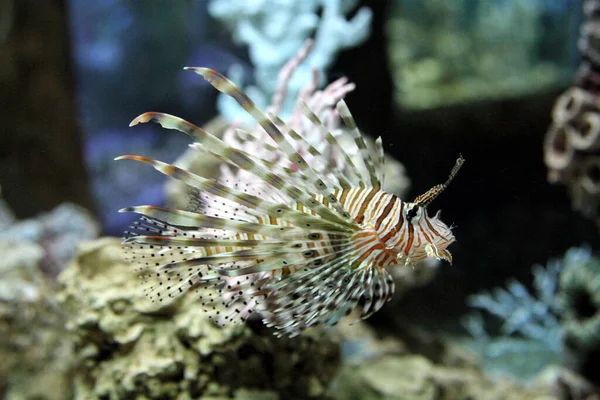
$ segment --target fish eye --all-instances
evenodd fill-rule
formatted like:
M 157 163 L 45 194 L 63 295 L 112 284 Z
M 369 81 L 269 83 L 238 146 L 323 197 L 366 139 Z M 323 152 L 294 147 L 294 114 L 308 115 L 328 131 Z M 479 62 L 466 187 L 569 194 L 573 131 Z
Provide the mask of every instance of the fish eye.
M 406 215 L 407 219 L 409 222 L 413 220 L 416 217 L 421 215 L 421 211 L 420 207 L 415 205 L 407 211 Z

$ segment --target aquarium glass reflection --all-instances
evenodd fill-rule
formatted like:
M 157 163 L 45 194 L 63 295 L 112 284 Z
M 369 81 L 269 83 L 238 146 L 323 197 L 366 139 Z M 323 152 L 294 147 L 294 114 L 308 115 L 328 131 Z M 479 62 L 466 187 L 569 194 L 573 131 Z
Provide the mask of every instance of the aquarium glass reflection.
M 430 108 L 472 101 L 513 97 L 564 87 L 570 80 L 579 58 L 575 45 L 582 15 L 580 0 L 422 0 L 394 0 L 386 27 L 389 43 L 390 64 L 396 88 L 396 100 L 402 105 L 409 108 Z

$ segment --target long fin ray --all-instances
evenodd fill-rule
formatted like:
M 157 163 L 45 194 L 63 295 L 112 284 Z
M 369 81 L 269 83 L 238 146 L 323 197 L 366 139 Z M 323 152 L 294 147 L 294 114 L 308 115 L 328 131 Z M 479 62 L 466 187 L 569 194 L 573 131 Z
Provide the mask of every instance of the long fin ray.
M 193 265 L 205 265 L 214 266 L 225 263 L 241 261 L 249 261 L 277 259 L 279 268 L 288 268 L 297 265 L 304 264 L 318 258 L 313 256 L 316 250 L 322 250 L 327 246 L 313 247 L 309 249 L 302 247 L 301 243 L 286 242 L 286 245 L 274 247 L 270 246 L 255 246 L 250 248 L 244 249 L 220 252 L 215 254 L 191 258 L 180 262 L 166 264 L 159 267 L 159 270 L 176 269 Z M 237 269 L 227 269 L 221 268 L 222 272 L 226 275 L 233 276 L 245 275 L 251 272 Z M 233 271 L 238 273 L 228 273 Z
M 334 222 L 299 211 L 281 203 L 275 204 L 250 194 L 238 191 L 213 180 L 204 178 L 198 175 L 194 174 L 172 165 L 145 157 L 131 155 L 121 156 L 116 158 L 117 160 L 128 159 L 137 161 L 149 164 L 161 173 L 179 180 L 203 192 L 207 192 L 211 194 L 237 203 L 252 209 L 256 212 L 261 212 L 272 217 L 288 221 L 299 226 L 314 225 L 329 226 L 332 231 L 340 231 L 351 232 L 351 230 Z
M 342 188 L 350 188 L 357 185 L 361 178 L 359 173 L 347 174 L 350 170 L 344 166 L 344 169 L 337 168 L 317 149 L 304 138 L 291 128 L 287 128 L 286 124 L 278 117 L 274 115 L 270 115 L 270 117 L 283 131 L 289 135 L 291 139 L 299 143 L 300 145 L 305 147 L 307 152 L 321 162 L 326 168 L 326 172 L 334 172 L 337 180 L 336 185 Z
M 322 195 L 326 197 L 329 202 L 339 215 L 349 221 L 353 221 L 347 211 L 339 204 L 333 193 L 333 189 L 329 187 L 320 179 L 312 168 L 308 165 L 304 159 L 289 142 L 282 133 L 270 119 L 258 109 L 252 100 L 240 90 L 227 78 L 213 70 L 206 68 L 185 67 L 184 69 L 192 71 L 204 77 L 217 90 L 230 96 L 247 112 L 252 116 L 255 120 L 278 145 L 287 155 L 290 161 L 295 164 L 298 168 L 312 180 L 314 185 Z
M 369 174 L 369 179 L 372 187 L 379 188 L 381 187 L 381 183 L 377 177 L 378 175 L 373 161 L 371 155 L 365 142 L 348 107 L 344 101 L 340 100 L 337 104 L 336 107 L 350 134 L 353 139 L 356 146 L 359 151 L 360 157 Z
M 156 122 L 165 128 L 179 130 L 189 135 L 211 152 L 227 159 L 238 167 L 251 173 L 261 179 L 266 183 L 278 189 L 327 220 L 334 221 L 352 228 L 357 229 L 355 222 L 351 219 L 345 216 L 340 215 L 299 189 L 286 183 L 284 179 L 280 176 L 267 170 L 250 158 L 243 152 L 227 145 L 218 138 L 185 120 L 168 114 L 149 112 L 141 115 L 134 119 L 130 125 L 134 125 L 140 122 L 147 122 L 151 121 Z M 336 196 L 330 195 L 327 200 L 335 206 L 341 207 L 337 202 Z
M 376 170 L 378 179 L 382 186 L 384 184 L 385 174 L 385 152 L 382 141 L 381 137 L 378 137 L 375 141 L 375 146 L 377 155 L 375 168 Z
M 317 221 L 306 228 L 302 228 L 294 226 L 283 226 L 266 224 L 214 217 L 187 211 L 155 206 L 136 206 L 122 209 L 118 212 L 134 212 L 179 227 L 198 227 L 251 234 L 260 234 L 268 237 L 281 238 L 297 237 L 298 235 L 306 237 L 312 232 L 332 233 L 331 224 L 325 221 Z
M 328 143 L 336 148 L 341 152 L 343 156 L 345 161 L 355 176 L 360 177 L 360 173 L 356 167 L 352 160 L 339 143 L 338 141 L 331 133 L 319 118 L 308 106 L 304 101 L 300 100 L 300 105 L 303 113 L 309 121 L 315 125 L 319 129 L 321 133 L 325 138 Z
M 221 239 L 199 238 L 175 237 L 152 235 L 140 235 L 123 239 L 123 244 L 138 244 L 151 245 L 174 246 L 207 247 L 225 246 L 236 247 L 251 247 L 255 246 L 268 247 L 275 247 L 288 244 L 288 241 L 257 239 L 252 240 L 248 239 Z
M 255 265 L 237 269 L 231 269 L 221 272 L 225 275 L 234 277 L 265 271 L 271 271 L 275 269 L 306 266 L 329 258 L 336 254 L 344 251 L 343 248 L 349 245 L 347 239 L 334 243 L 337 249 L 337 250 L 333 252 L 321 254 L 318 250 L 328 249 L 332 243 L 328 245 L 313 247 L 309 249 L 303 247 L 290 252 L 287 254 L 303 254 L 304 259 L 294 261 L 286 260 L 286 263 L 277 262 L 277 261 L 265 264 L 259 263 Z M 275 285 L 272 289 L 276 289 Z

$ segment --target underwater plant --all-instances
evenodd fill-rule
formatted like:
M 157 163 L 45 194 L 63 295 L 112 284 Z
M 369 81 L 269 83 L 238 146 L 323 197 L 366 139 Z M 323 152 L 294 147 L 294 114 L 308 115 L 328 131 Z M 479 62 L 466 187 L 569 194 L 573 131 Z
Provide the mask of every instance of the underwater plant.
M 153 302 L 162 303 L 193 289 L 198 294 L 202 308 L 219 324 L 243 322 L 255 312 L 263 315 L 263 322 L 278 329 L 276 334 L 293 336 L 311 326 L 334 325 L 356 307 L 362 307 L 361 317 L 366 318 L 381 308 L 394 292 L 394 282 L 386 268 L 395 265 L 411 266 L 427 258 L 452 261 L 447 247 L 454 241 L 451 229 L 439 219 L 439 213 L 430 218 L 426 208 L 450 183 L 464 162 L 462 156 L 458 159 L 446 182 L 435 186 L 409 203 L 382 190 L 384 155 L 381 139 L 376 141 L 377 156 L 373 159 L 344 101 L 337 102 L 337 109 L 354 141 L 343 148 L 324 124 L 305 103 L 301 103 L 304 117 L 326 136 L 330 145 L 340 152 L 345 161 L 344 166 L 334 166 L 315 148 L 276 115 L 262 113 L 250 98 L 225 77 L 208 68 L 185 68 L 202 76 L 218 90 L 232 97 L 268 134 L 269 140 L 262 143 L 265 149 L 278 155 L 276 163 L 231 146 L 204 130 L 184 120 L 167 114 L 151 112 L 140 115 L 130 125 L 154 121 L 166 128 L 180 130 L 197 141 L 191 147 L 203 153 L 210 153 L 222 162 L 250 173 L 264 184 L 257 188 L 245 181 L 228 182 L 208 179 L 172 165 L 140 156 L 126 155 L 116 159 L 130 159 L 149 164 L 162 173 L 184 182 L 201 194 L 189 211 L 153 206 L 127 207 L 120 212 L 135 212 L 143 216 L 126 234 L 123 244 L 145 285 L 145 293 Z M 345 149 L 351 146 L 357 157 L 350 157 Z M 313 166 L 325 164 L 325 174 Z M 306 154 L 300 154 L 299 148 L 306 148 Z

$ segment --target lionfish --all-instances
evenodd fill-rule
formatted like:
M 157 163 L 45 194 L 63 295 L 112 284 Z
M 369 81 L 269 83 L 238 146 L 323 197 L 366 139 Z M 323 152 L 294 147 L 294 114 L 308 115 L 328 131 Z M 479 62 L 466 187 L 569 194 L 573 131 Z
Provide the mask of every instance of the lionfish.
M 217 90 L 230 96 L 260 125 L 276 145 L 264 144 L 269 152 L 277 152 L 286 160 L 285 164 L 272 162 L 229 145 L 217 137 L 185 120 L 163 113 L 147 112 L 134 119 L 129 126 L 154 121 L 164 128 L 179 130 L 195 140 L 191 147 L 212 154 L 222 162 L 252 174 L 260 183 L 260 193 L 244 182 L 225 182 L 206 178 L 169 164 L 137 155 L 126 155 L 116 158 L 134 160 L 149 164 L 161 173 L 184 182 L 201 195 L 204 206 L 183 210 L 148 205 L 125 208 L 119 212 L 134 212 L 142 215 L 126 234 L 123 244 L 145 285 L 144 292 L 150 300 L 158 303 L 172 299 L 189 290 L 196 290 L 201 306 L 219 325 L 244 321 L 253 314 L 262 315 L 265 325 L 277 328 L 276 335 L 294 336 L 310 326 L 333 326 L 344 316 L 359 308 L 361 318 L 367 318 L 382 307 L 394 293 L 394 282 L 388 271 L 389 267 L 400 264 L 411 266 L 428 257 L 451 262 L 451 255 L 447 248 L 455 239 L 450 228 L 439 219 L 439 212 L 430 218 L 426 208 L 452 181 L 465 159 L 459 157 L 446 182 L 435 186 L 412 202 L 407 202 L 382 190 L 384 155 L 380 139 L 376 140 L 377 155 L 373 158 L 345 102 L 341 99 L 335 106 L 352 139 L 350 148 L 343 148 L 319 118 L 304 103 L 303 114 L 340 153 L 345 162 L 343 166 L 333 166 L 327 158 L 275 115 L 262 113 L 247 95 L 221 74 L 206 68 L 185 68 L 202 76 Z M 324 165 L 329 174 L 319 173 L 316 163 Z M 311 165 L 305 160 L 309 153 Z

